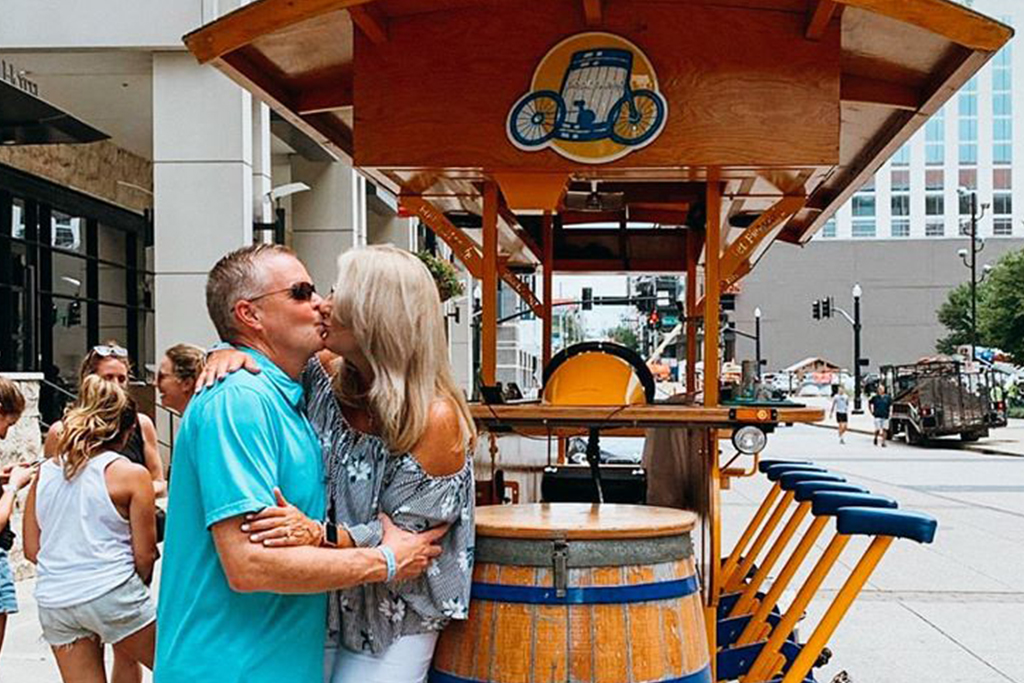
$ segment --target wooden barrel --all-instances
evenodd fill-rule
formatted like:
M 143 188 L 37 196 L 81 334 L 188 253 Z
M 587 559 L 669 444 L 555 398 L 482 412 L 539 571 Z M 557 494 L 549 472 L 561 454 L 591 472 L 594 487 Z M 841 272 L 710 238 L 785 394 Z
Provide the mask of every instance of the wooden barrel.
M 478 507 L 473 589 L 468 621 L 453 622 L 440 636 L 429 680 L 433 683 L 710 683 L 711 673 L 701 599 L 695 572 L 690 532 L 697 518 L 693 513 L 672 509 L 631 505 L 534 504 Z

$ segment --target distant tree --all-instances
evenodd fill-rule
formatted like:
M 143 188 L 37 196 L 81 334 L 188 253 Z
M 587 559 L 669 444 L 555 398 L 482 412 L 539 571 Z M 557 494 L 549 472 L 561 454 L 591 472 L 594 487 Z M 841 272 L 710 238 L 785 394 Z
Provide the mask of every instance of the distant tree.
M 1024 249 L 1004 255 L 995 266 L 984 283 L 985 297 L 979 297 L 979 336 L 985 339 L 986 345 L 998 348 L 1010 354 L 1016 363 L 1024 365 Z
M 640 345 L 640 341 L 635 331 L 628 321 L 624 320 L 616 327 L 605 330 L 604 335 L 611 340 L 635 351 L 639 351 Z
M 957 347 L 971 342 L 971 306 L 970 287 L 969 283 L 963 283 L 949 292 L 947 299 L 940 307 L 937 312 L 937 319 L 949 330 L 949 334 L 938 341 L 936 347 L 938 352 L 951 355 L 956 353 Z M 984 282 L 978 289 L 979 307 L 983 298 Z
M 998 348 L 1012 355 L 1016 363 L 1024 363 L 1024 250 L 1007 253 L 994 267 L 985 280 L 979 284 L 977 294 L 978 334 L 977 345 Z M 940 353 L 955 354 L 957 346 L 971 344 L 971 304 L 969 283 L 963 283 L 949 292 L 947 299 L 937 311 L 937 319 L 949 330 L 949 334 L 938 341 L 936 347 Z

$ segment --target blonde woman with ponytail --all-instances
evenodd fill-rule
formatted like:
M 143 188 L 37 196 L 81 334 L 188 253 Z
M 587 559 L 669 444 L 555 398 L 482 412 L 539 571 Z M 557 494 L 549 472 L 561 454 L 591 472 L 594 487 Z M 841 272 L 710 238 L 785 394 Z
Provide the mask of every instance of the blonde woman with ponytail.
M 44 639 L 51 645 L 64 682 L 106 683 L 102 643 L 112 643 L 116 657 L 152 668 L 155 639 L 155 609 L 149 591 L 156 555 L 154 489 L 146 467 L 133 463 L 119 453 L 137 426 L 135 404 L 119 384 L 91 374 L 82 380 L 79 398 L 65 414 L 55 457 L 44 461 L 28 495 L 24 520 L 25 557 L 39 566 L 35 593 Z
M 279 495 L 279 506 L 254 515 L 243 527 L 254 542 L 269 545 L 324 544 L 342 547 L 374 547 L 381 543 L 382 527 L 377 515 L 384 513 L 402 527 L 413 532 L 450 524 L 440 543 L 443 551 L 422 578 L 410 582 L 370 584 L 334 593 L 329 600 L 325 682 L 416 683 L 425 680 L 439 632 L 450 620 L 467 618 L 474 542 L 474 491 L 471 453 L 476 434 L 466 400 L 453 377 L 449 361 L 442 307 L 433 277 L 415 255 L 388 245 L 352 249 L 339 256 L 336 286 L 320 309 L 327 323 L 324 341 L 328 353 L 312 359 L 303 374 L 306 413 L 323 442 L 328 482 L 328 520 L 308 520 Z M 200 384 L 244 366 L 252 372 L 243 353 L 224 351 L 212 355 Z

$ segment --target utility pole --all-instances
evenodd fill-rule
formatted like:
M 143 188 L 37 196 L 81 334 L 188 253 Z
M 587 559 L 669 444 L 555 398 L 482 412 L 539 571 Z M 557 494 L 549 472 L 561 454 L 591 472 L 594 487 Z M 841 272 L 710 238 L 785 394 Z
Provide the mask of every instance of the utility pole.
M 761 309 L 757 306 L 754 311 L 755 321 L 755 351 L 756 377 L 759 384 L 762 378 L 761 363 Z
M 854 333 L 854 401 L 853 414 L 863 414 L 861 390 L 861 328 L 860 309 L 862 290 L 859 283 L 855 283 L 852 291 L 854 307 L 853 325 Z

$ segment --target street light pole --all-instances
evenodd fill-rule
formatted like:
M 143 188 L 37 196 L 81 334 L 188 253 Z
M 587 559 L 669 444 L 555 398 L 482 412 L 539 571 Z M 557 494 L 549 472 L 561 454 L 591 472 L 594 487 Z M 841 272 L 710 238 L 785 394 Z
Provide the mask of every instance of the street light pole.
M 863 413 L 861 397 L 861 331 L 860 308 L 862 290 L 858 282 L 854 286 L 852 291 L 854 308 L 853 322 L 854 334 L 854 401 L 853 414 L 859 414 Z
M 963 196 L 970 195 L 970 219 L 969 226 L 970 242 L 969 249 L 958 249 L 958 254 L 966 267 L 970 269 L 971 327 L 971 363 L 977 358 L 977 284 L 984 279 L 991 268 L 987 264 L 984 268 L 980 280 L 977 274 L 977 254 L 983 250 L 985 245 L 984 240 L 979 240 L 977 233 L 977 224 L 982 215 L 978 210 L 976 191 L 959 188 L 958 192 Z M 982 213 L 987 206 L 987 205 L 982 205 Z
M 971 192 L 970 199 L 971 218 L 970 223 L 970 241 L 971 303 L 971 362 L 973 363 L 977 357 L 976 347 L 977 341 L 977 316 L 976 312 L 977 294 L 976 261 L 977 250 L 976 246 L 977 234 L 977 192 Z
M 754 311 L 755 321 L 755 351 L 756 373 L 756 378 L 760 384 L 762 374 L 761 369 L 761 309 L 757 306 Z

